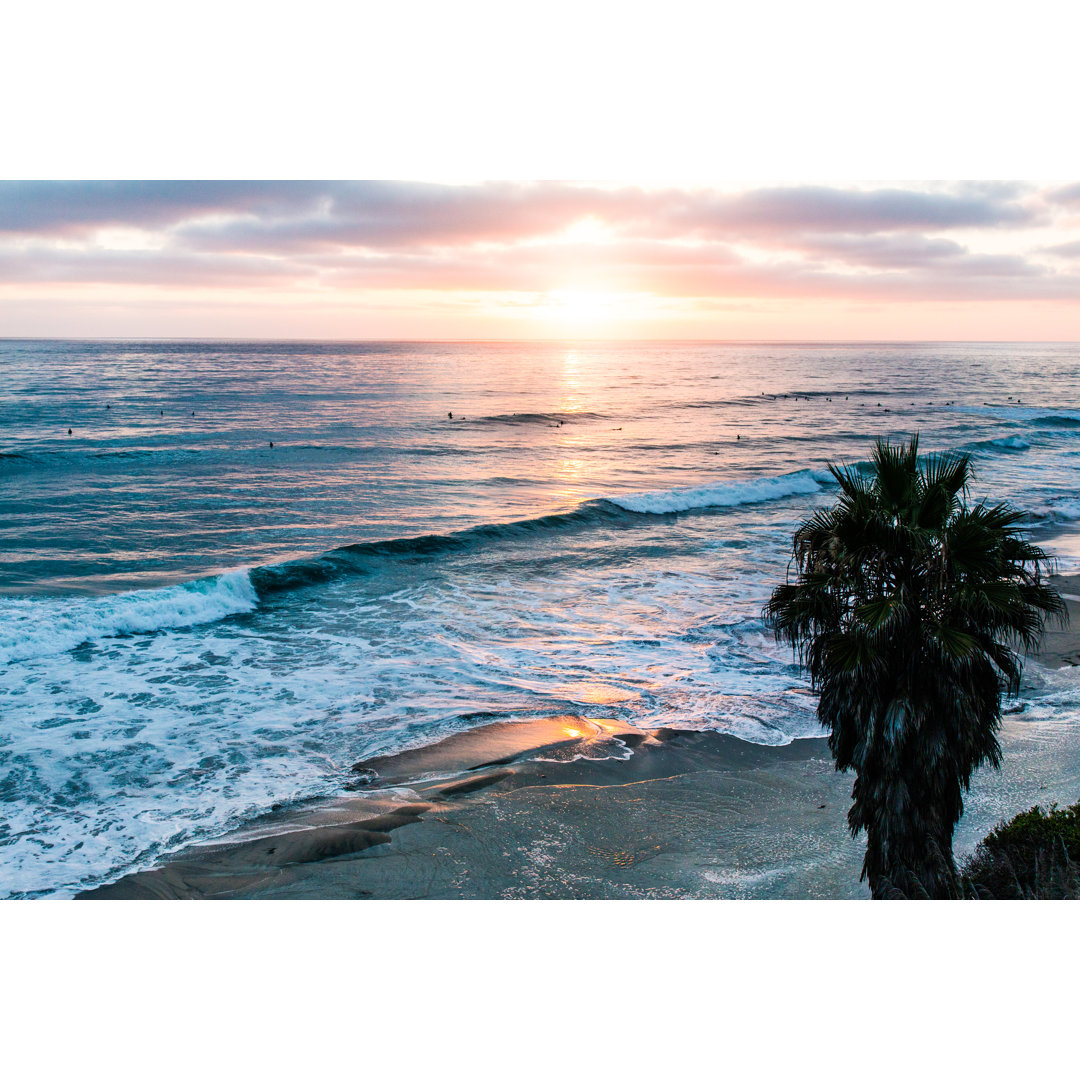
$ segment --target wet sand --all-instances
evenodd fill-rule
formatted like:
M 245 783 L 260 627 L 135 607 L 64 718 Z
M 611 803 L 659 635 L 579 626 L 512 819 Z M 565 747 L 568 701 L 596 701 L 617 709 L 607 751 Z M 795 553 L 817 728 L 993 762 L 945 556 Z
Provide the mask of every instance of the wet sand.
M 1055 575 L 1050 578 L 1050 582 L 1064 598 L 1069 614 L 1069 623 L 1063 627 L 1054 627 L 1046 631 L 1037 658 L 1046 666 L 1059 667 L 1064 665 L 1080 666 L 1080 575 Z
M 851 781 L 835 773 L 823 740 L 803 740 L 784 747 L 762 747 L 716 733 L 661 729 L 648 733 L 615 724 L 569 716 L 529 723 L 495 724 L 450 738 L 430 748 L 357 764 L 380 773 L 364 794 L 265 819 L 227 843 L 195 847 L 155 869 L 81 895 L 96 898 L 600 898 L 752 896 L 858 896 L 862 845 L 849 839 L 843 817 Z
M 204 898 L 394 899 L 865 898 L 869 893 L 859 879 L 865 841 L 851 839 L 845 822 L 853 777 L 835 772 L 824 739 L 799 740 L 787 746 L 758 746 L 718 733 L 663 728 L 647 732 L 614 722 L 566 716 L 521 723 L 495 723 L 452 736 L 430 747 L 356 763 L 345 786 L 355 793 L 267 816 L 220 842 L 193 846 L 151 869 L 79 895 L 95 899 Z M 1000 820 L 1037 802 L 1073 802 L 1080 794 L 1080 728 L 1073 722 L 1032 724 L 1006 717 L 1001 735 L 1006 758 L 1002 771 L 978 771 L 955 839 L 960 856 Z M 1053 579 L 1070 607 L 1072 626 L 1048 633 L 1038 659 L 1047 666 L 1080 665 L 1080 581 L 1080 575 Z

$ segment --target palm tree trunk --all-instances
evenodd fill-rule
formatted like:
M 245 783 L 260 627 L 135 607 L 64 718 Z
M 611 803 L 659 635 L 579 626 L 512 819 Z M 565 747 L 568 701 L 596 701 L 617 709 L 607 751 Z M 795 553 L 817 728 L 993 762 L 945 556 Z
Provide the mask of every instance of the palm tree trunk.
M 959 879 L 951 848 L 951 828 L 945 835 L 940 832 L 938 837 L 927 835 L 905 838 L 904 855 L 885 857 L 881 850 L 880 838 L 875 837 L 875 830 L 868 829 L 866 874 L 873 899 L 922 899 L 939 900 L 958 899 L 960 895 Z

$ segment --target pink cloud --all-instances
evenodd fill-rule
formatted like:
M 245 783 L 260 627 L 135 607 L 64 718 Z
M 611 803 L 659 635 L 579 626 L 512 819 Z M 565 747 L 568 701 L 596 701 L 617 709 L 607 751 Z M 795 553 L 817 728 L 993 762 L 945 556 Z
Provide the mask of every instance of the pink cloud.
M 10 286 L 50 283 L 222 288 L 249 290 L 301 286 L 325 290 L 444 290 L 533 293 L 573 287 L 684 297 L 847 298 L 860 301 L 1080 299 L 1080 277 L 1061 265 L 1039 261 L 1044 253 L 1069 257 L 1077 246 L 1063 229 L 1061 245 L 1024 241 L 1024 229 L 1050 225 L 1080 186 L 1041 193 L 1016 184 L 965 185 L 935 191 L 889 188 L 868 191 L 812 186 L 747 190 L 606 188 L 561 183 L 452 185 L 387 182 L 0 183 L 0 266 L 0 281 Z M 101 229 L 134 228 L 151 235 L 156 247 L 134 250 L 111 249 Z M 588 217 L 601 225 L 587 240 L 567 230 Z M 1004 238 L 986 253 L 971 248 L 988 234 Z

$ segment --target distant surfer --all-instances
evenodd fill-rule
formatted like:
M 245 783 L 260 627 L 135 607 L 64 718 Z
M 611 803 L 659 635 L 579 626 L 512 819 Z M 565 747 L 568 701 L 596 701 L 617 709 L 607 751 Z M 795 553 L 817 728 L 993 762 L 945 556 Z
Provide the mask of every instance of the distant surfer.
M 273 449 L 274 445 L 273 441 L 270 441 L 269 445 L 271 449 L 272 447 Z
M 453 414 L 452 412 L 448 412 L 448 418 L 452 420 L 453 418 Z
M 72 435 L 72 429 L 69 428 L 67 432 L 68 436 Z

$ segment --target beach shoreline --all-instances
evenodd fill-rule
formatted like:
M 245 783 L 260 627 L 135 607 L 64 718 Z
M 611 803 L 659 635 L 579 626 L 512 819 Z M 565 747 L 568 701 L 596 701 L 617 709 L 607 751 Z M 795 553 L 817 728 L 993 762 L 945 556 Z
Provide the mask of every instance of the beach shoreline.
M 507 899 L 514 898 L 613 899 L 775 895 L 862 896 L 858 879 L 862 848 L 848 837 L 842 812 L 851 782 L 834 771 L 823 739 L 798 740 L 784 746 L 761 746 L 715 732 L 660 729 L 646 732 L 613 722 L 567 716 L 543 720 L 485 725 L 418 750 L 358 763 L 358 776 L 375 767 L 380 773 L 364 793 L 275 815 L 254 823 L 225 842 L 198 845 L 152 869 L 82 894 L 94 899 L 235 898 Z
M 356 793 L 270 814 L 219 840 L 195 845 L 146 870 L 79 894 L 81 899 L 398 899 L 867 898 L 869 890 L 859 880 L 864 842 L 850 837 L 845 820 L 853 777 L 835 772 L 824 738 L 800 739 L 778 747 L 749 743 L 719 732 L 660 728 L 646 731 L 615 721 L 568 715 L 531 721 L 489 723 L 419 748 L 355 763 L 348 784 Z M 996 822 L 1033 804 L 1074 801 L 1080 791 L 1080 732 L 1074 724 L 1031 723 L 1007 714 L 1002 727 L 1006 761 L 1001 774 L 985 769 L 977 773 L 956 838 L 958 855 L 969 850 Z M 1052 667 L 1080 665 L 1080 574 L 1052 578 L 1070 610 L 1071 625 L 1049 631 L 1034 661 Z

